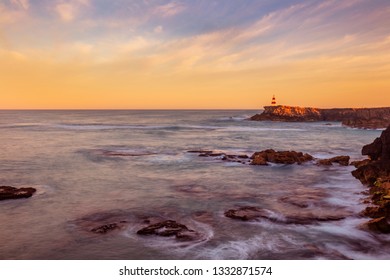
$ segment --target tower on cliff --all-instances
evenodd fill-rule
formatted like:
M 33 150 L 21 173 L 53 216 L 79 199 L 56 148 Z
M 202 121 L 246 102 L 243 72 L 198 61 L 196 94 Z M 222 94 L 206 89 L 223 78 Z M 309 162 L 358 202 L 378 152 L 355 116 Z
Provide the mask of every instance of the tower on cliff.
M 276 100 L 275 95 L 273 95 L 271 104 L 272 106 L 276 106 Z

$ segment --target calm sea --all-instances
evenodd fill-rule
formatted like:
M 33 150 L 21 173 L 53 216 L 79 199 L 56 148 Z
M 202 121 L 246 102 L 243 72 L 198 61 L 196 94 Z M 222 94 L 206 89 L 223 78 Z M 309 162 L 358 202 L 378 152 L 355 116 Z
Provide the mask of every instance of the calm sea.
M 31 186 L 39 190 L 31 199 L 0 201 L 0 259 L 345 259 L 390 259 L 389 237 L 363 231 L 360 226 L 367 220 L 358 214 L 365 206 L 362 192 L 366 189 L 350 175 L 353 167 L 331 166 L 316 166 L 316 164 L 256 166 L 225 162 L 217 158 L 200 157 L 188 150 L 210 150 L 236 154 L 247 154 L 266 149 L 303 151 L 321 159 L 339 155 L 349 155 L 353 159 L 361 159 L 361 147 L 380 135 L 380 131 L 349 129 L 338 123 L 301 123 L 257 122 L 245 121 L 256 111 L 0 111 L 0 184 L 18 187 Z M 156 217 L 175 220 L 200 233 L 202 238 L 193 242 L 178 242 L 174 238 L 140 236 L 135 233 L 142 227 L 139 221 Z M 242 206 L 257 206 L 274 214 L 278 219 L 243 222 L 226 218 L 224 212 Z M 282 222 L 289 215 L 301 216 L 332 215 L 337 213 L 346 216 L 343 220 L 299 224 Z M 90 232 L 91 228 L 114 221 L 125 220 L 121 229 L 103 235 Z M 297 206 L 296 201 L 305 202 L 305 207 Z

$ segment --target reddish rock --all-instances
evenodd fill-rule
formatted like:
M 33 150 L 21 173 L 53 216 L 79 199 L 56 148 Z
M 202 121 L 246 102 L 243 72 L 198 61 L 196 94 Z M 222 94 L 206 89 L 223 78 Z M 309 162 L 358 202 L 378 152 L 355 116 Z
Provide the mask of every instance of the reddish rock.
M 374 183 L 378 178 L 385 177 L 390 177 L 390 161 L 373 161 L 365 165 L 361 166 L 357 169 L 353 171 L 352 170 L 352 175 L 356 178 L 360 180 L 363 184 L 374 184 Z
M 369 159 L 363 159 L 365 160 L 355 161 L 351 162 L 350 165 L 352 165 L 357 168 L 361 167 L 362 166 L 366 165 L 372 161 Z
M 329 166 L 333 164 L 331 163 L 337 163 L 344 166 L 348 166 L 349 164 L 350 157 L 348 156 L 338 156 L 329 159 L 325 159 L 319 160 L 316 162 L 320 165 L 325 165 Z
M 251 164 L 254 165 L 265 165 L 264 162 L 269 162 L 281 164 L 292 164 L 296 163 L 300 164 L 309 161 L 313 160 L 312 156 L 308 154 L 303 154 L 302 152 L 288 151 L 276 151 L 272 149 L 268 149 L 263 151 L 254 153 L 251 158 L 252 160 Z
M 27 198 L 31 197 L 36 191 L 36 189 L 30 187 L 26 188 L 18 188 L 7 186 L 0 186 L 0 200 L 14 199 Z

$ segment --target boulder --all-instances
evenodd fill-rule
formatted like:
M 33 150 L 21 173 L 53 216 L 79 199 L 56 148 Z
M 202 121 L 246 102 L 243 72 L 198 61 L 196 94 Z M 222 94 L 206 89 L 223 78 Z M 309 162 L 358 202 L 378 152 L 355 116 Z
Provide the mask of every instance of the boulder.
M 177 240 L 184 241 L 190 241 L 199 238 L 199 234 L 193 230 L 189 229 L 184 225 L 172 220 L 168 220 L 156 223 L 143 228 L 137 231 L 137 234 L 142 235 L 154 235 L 166 237 L 175 236 Z
M 36 191 L 36 189 L 34 188 L 29 187 L 27 188 L 17 188 L 9 186 L 0 186 L 0 200 L 14 199 L 27 198 L 31 197 Z
M 373 143 L 364 146 L 362 150 L 362 154 L 364 155 L 368 155 L 369 156 L 371 160 L 383 160 L 387 161 L 390 160 L 390 125 L 387 129 L 382 132 L 380 137 L 376 138 Z
M 348 156 L 338 156 L 336 157 L 335 157 L 327 159 L 322 159 L 317 161 L 317 164 L 322 165 L 327 165 L 329 166 L 333 164 L 331 163 L 337 163 L 343 166 L 348 166 L 349 164 L 350 157 Z
M 249 206 L 245 206 L 237 209 L 233 209 L 229 210 L 224 213 L 225 216 L 232 219 L 236 219 L 244 221 L 249 221 L 256 220 L 260 218 L 267 218 L 269 217 L 269 213 L 265 210 L 261 208 Z
M 312 156 L 308 154 L 303 154 L 302 152 L 290 151 L 276 151 L 272 149 L 268 149 L 263 151 L 254 153 L 251 158 L 252 160 L 251 164 L 254 165 L 266 165 L 267 162 L 282 164 L 292 164 L 296 163 L 300 164 L 309 161 L 313 160 Z
M 358 168 L 362 166 L 366 165 L 372 161 L 369 159 L 363 159 L 365 160 L 355 161 L 351 162 L 350 165 L 352 165 L 356 168 Z
M 361 166 L 352 172 L 352 174 L 355 178 L 359 179 L 362 183 L 363 184 L 374 184 L 379 178 L 386 177 L 390 177 L 390 161 L 373 161 L 369 163 Z
M 382 217 L 378 218 L 368 221 L 366 224 L 369 230 L 380 233 L 390 233 L 390 225 L 387 220 L 386 217 Z

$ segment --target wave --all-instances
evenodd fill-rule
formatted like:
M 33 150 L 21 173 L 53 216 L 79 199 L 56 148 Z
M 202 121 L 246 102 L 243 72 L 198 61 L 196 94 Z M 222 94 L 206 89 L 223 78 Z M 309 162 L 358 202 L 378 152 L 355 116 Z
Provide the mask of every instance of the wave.
M 120 129 L 127 130 L 173 130 L 171 131 L 180 130 L 214 130 L 219 129 L 222 127 L 203 125 L 132 125 L 110 124 L 57 124 L 52 126 L 53 128 L 57 128 L 71 130 L 116 130 Z

